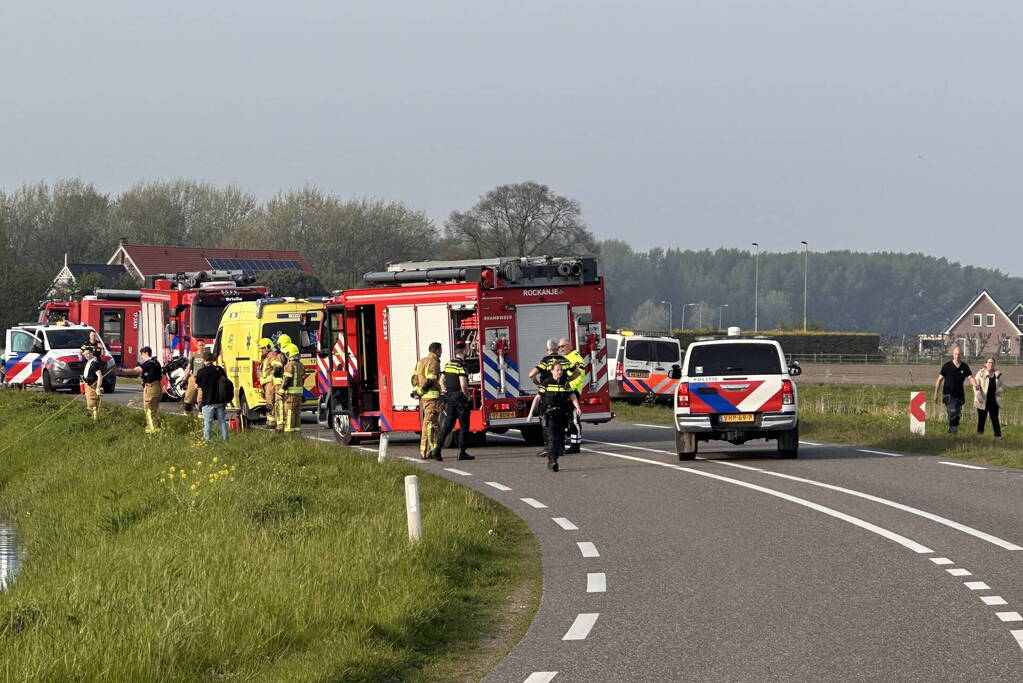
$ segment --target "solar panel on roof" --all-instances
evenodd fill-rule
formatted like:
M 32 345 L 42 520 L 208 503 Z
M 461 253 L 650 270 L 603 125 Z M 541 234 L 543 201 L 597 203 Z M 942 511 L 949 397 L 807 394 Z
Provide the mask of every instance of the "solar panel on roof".
M 263 271 L 291 269 L 302 270 L 302 266 L 297 261 L 291 260 L 261 259 L 216 258 L 207 259 L 213 269 L 234 270 L 241 270 L 248 275 L 253 275 Z

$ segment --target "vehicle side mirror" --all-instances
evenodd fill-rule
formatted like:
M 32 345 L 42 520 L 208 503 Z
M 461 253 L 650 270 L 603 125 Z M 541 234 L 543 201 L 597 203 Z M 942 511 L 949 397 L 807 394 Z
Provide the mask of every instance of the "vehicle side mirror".
M 168 322 L 166 327 L 167 333 L 172 336 L 176 336 L 178 333 L 178 321 L 174 320 Z
M 31 353 L 38 354 L 45 354 L 45 348 L 42 343 L 37 342 L 32 345 Z
M 788 368 L 790 376 L 799 376 L 802 372 L 801 368 L 798 362 L 792 361 L 788 363 Z
M 682 375 L 682 370 L 680 365 L 673 365 L 669 372 L 669 378 L 674 380 L 681 379 Z

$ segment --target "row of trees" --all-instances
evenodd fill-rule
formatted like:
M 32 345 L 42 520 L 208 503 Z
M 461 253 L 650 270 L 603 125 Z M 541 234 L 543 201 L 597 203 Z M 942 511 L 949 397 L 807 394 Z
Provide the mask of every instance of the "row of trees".
M 62 265 L 65 253 L 75 262 L 106 262 L 122 235 L 135 243 L 300 250 L 320 274 L 327 290 L 359 285 L 363 274 L 397 261 L 553 254 L 599 254 L 606 281 L 610 324 L 648 329 L 668 329 L 669 301 L 675 327 L 711 327 L 734 325 L 754 327 L 754 285 L 758 283 L 757 314 L 759 329 L 802 328 L 804 262 L 801 252 L 760 254 L 758 279 L 753 255 L 745 250 L 725 249 L 699 251 L 657 248 L 639 252 L 620 239 L 597 241 L 583 222 L 581 204 L 533 181 L 499 186 L 482 196 L 474 206 L 453 212 L 440 228 L 423 213 L 400 202 L 375 199 L 345 199 L 312 187 L 283 192 L 264 202 L 240 188 L 184 180 L 140 183 L 113 197 L 78 179 L 28 185 L 0 196 L 0 327 L 34 317 L 34 307 Z M 982 287 L 1008 306 L 1023 296 L 1023 280 L 993 270 L 971 267 L 920 254 L 833 252 L 809 254 L 808 328 L 880 332 L 894 336 L 940 331 Z M 267 275 L 275 287 L 310 292 L 310 283 Z

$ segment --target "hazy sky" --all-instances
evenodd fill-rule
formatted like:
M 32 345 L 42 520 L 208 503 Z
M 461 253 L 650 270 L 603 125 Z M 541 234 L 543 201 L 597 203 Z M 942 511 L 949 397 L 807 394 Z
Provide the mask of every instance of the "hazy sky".
M 405 201 L 441 223 L 451 210 L 467 208 L 496 184 L 534 179 L 582 202 L 586 221 L 599 238 L 621 236 L 639 250 L 659 245 L 691 248 L 744 247 L 757 240 L 769 251 L 794 250 L 804 238 L 816 249 L 920 251 L 1022 275 L 1021 248 L 1023 1 L 722 0 L 657 2 L 525 0 L 515 2 L 387 1 L 133 0 L 5 0 L 0 6 L 0 186 L 12 190 L 23 182 L 79 176 L 114 194 L 141 179 L 188 178 L 241 186 L 266 199 L 276 191 L 311 184 L 345 197 L 368 196 Z

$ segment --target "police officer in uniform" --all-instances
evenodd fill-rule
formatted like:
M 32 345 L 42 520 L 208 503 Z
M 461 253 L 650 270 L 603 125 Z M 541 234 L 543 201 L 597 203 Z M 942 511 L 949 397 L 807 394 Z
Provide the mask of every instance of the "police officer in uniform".
M 570 384 L 577 398 L 581 399 L 581 393 L 586 382 L 586 361 L 577 349 L 572 348 L 567 338 L 561 338 L 558 343 L 558 349 L 578 373 L 574 378 L 570 380 Z M 571 454 L 580 453 L 582 439 L 580 414 L 576 413 L 569 418 L 565 454 Z
M 99 358 L 98 349 L 89 345 L 83 345 L 81 349 L 86 360 L 80 381 L 81 389 L 85 394 L 87 414 L 94 420 L 98 420 L 98 413 L 100 405 L 102 392 L 102 370 Z
M 276 397 L 275 376 L 283 372 L 283 363 L 278 352 L 274 349 L 273 342 L 268 338 L 261 338 L 258 343 L 261 355 L 261 360 L 259 368 L 259 377 L 263 396 L 266 406 L 266 428 L 271 429 L 276 429 Z
M 558 459 L 563 454 L 567 424 L 571 414 L 581 412 L 578 399 L 571 387 L 569 379 L 561 363 L 555 362 L 550 368 L 550 375 L 543 385 L 540 400 L 541 417 L 545 427 L 548 446 L 548 468 L 555 472 L 559 471 Z M 531 408 L 528 418 L 531 418 L 533 412 Z
M 578 370 L 570 369 L 570 361 L 559 352 L 559 345 L 556 339 L 547 339 L 546 346 L 547 353 L 530 372 L 528 376 L 538 387 L 538 399 L 542 399 L 545 386 L 550 377 L 550 370 L 555 363 L 562 365 L 563 371 L 568 369 L 568 380 L 574 379 L 579 374 Z M 540 419 L 544 437 L 544 449 L 536 454 L 539 457 L 549 456 L 549 441 L 547 437 L 546 414 L 541 410 Z M 536 405 L 538 400 L 534 400 L 531 412 Z
M 283 429 L 284 433 L 299 433 L 301 428 L 301 413 L 304 390 L 304 367 L 301 361 L 301 355 L 298 346 L 294 344 L 289 344 L 283 348 L 288 357 L 288 362 L 283 368 L 282 387 L 285 423 Z
M 285 429 L 285 399 L 282 387 L 284 373 L 283 369 L 288 359 L 286 348 L 292 344 L 290 336 L 286 334 L 280 334 L 276 341 L 277 349 L 276 353 L 278 363 L 272 365 L 274 377 L 273 381 L 275 398 L 274 399 L 274 416 L 275 430 L 282 433 Z
M 118 370 L 118 374 L 122 376 L 141 377 L 143 388 L 143 406 L 147 425 L 145 431 L 147 433 L 154 433 L 160 431 L 158 414 L 162 395 L 162 367 L 158 360 L 153 357 L 151 347 L 146 346 L 141 348 L 139 352 L 142 363 L 136 368 Z
M 464 359 L 466 351 L 466 342 L 458 341 L 455 345 L 455 355 L 443 368 L 441 396 L 443 407 L 440 432 L 435 446 L 431 454 L 431 458 L 439 461 L 443 459 L 441 455 L 443 444 L 453 429 L 455 421 L 459 422 L 458 445 L 458 460 L 473 460 L 474 456 L 468 454 L 465 449 L 469 434 L 470 404 L 468 390 L 468 376 Z

